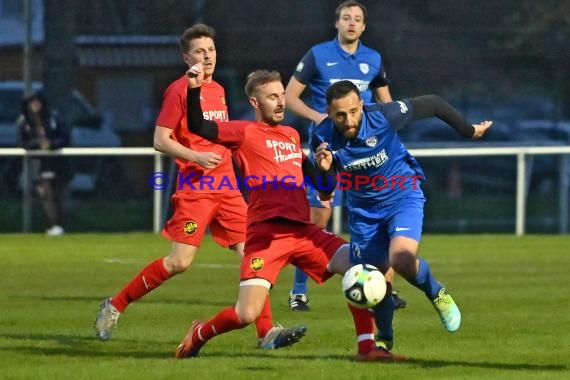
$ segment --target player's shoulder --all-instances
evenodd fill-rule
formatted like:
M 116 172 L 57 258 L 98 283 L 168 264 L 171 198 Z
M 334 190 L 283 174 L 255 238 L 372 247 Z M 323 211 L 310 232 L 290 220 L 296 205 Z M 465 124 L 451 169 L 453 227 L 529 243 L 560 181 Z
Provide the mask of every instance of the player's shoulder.
M 317 44 L 312 47 L 311 50 L 313 53 L 318 55 L 320 54 L 333 52 L 337 50 L 337 47 L 335 43 L 335 40 L 331 40 L 329 41 L 325 41 Z
M 379 51 L 369 47 L 368 46 L 361 43 L 358 50 L 358 54 L 364 56 L 364 55 L 370 57 L 380 59 L 381 55 Z
M 188 84 L 187 80 L 185 75 L 180 77 L 174 81 L 166 88 L 165 93 L 166 94 L 186 94 L 186 88 Z
M 329 135 L 332 130 L 334 126 L 332 120 L 328 117 L 327 117 L 317 125 L 314 130 L 314 133 L 322 137 Z
M 363 110 L 367 113 L 369 113 L 382 112 L 382 111 L 387 103 L 383 103 L 374 102 L 370 103 L 367 103 L 363 105 Z
M 373 103 L 368 103 L 363 106 L 364 113 L 369 120 L 376 122 L 383 122 L 386 118 L 386 111 L 390 109 L 392 103 L 385 103 L 371 102 Z

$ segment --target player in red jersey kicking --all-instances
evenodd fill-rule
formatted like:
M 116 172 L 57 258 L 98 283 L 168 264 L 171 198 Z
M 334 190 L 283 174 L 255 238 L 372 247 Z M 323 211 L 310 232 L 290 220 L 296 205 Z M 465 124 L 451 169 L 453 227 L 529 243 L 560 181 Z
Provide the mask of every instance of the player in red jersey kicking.
M 343 274 L 350 266 L 348 242 L 338 236 L 324 230 L 310 222 L 309 205 L 305 195 L 304 175 L 308 175 L 320 190 L 331 192 L 334 184 L 334 177 L 318 171 L 302 152 L 298 132 L 291 127 L 280 125 L 284 118 L 285 104 L 285 93 L 279 72 L 259 70 L 249 74 L 245 89 L 250 103 L 255 109 L 256 121 L 240 121 L 220 122 L 206 121 L 202 116 L 200 101 L 200 86 L 203 81 L 203 68 L 200 64 L 192 66 L 188 72 L 188 120 L 190 130 L 198 135 L 223 145 L 233 150 L 245 181 L 244 185 L 249 191 L 247 223 L 247 238 L 241 268 L 241 278 L 237 303 L 222 310 L 210 320 L 203 322 L 195 321 L 176 351 L 176 358 L 195 357 L 206 342 L 217 335 L 245 327 L 258 318 L 271 288 L 283 267 L 291 263 L 302 269 L 319 284 L 336 274 Z M 358 309 L 348 305 L 353 317 L 358 339 L 358 360 L 371 361 L 393 361 L 406 359 L 376 346 L 373 333 L 373 325 L 368 310 Z M 323 151 L 316 156 L 316 160 L 332 160 L 331 152 Z
M 173 242 L 169 255 L 151 262 L 114 296 L 102 301 L 95 323 L 96 336 L 101 340 L 108 340 L 120 314 L 133 302 L 155 289 L 172 276 L 184 272 L 191 264 L 208 226 L 215 241 L 222 246 L 232 248 L 238 255 L 243 256 L 245 236 L 246 205 L 239 189 L 229 190 L 220 186 L 221 181 L 235 178 L 230 152 L 226 147 L 211 142 L 189 132 L 187 126 L 186 96 L 187 92 L 187 77 L 183 76 L 171 84 L 165 92 L 163 104 L 158 118 L 154 136 L 154 144 L 156 149 L 176 159 L 180 173 L 190 182 L 180 181 L 172 198 L 174 212 L 163 231 L 163 235 Z M 229 120 L 223 87 L 212 79 L 216 63 L 215 30 L 205 24 L 195 24 L 183 33 L 180 43 L 184 62 L 190 66 L 199 62 L 203 68 L 204 79 L 199 96 L 202 117 L 222 122 Z M 263 310 L 256 322 L 260 348 L 277 348 L 293 344 L 303 336 L 305 327 L 301 326 L 290 329 L 273 326 L 269 301 L 263 305 Z M 214 182 L 205 188 L 198 180 L 205 175 Z

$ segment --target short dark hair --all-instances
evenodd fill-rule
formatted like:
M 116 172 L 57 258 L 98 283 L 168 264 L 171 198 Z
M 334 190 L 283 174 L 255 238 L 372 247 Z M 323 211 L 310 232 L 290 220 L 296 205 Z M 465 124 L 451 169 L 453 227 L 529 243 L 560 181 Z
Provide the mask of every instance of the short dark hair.
M 281 81 L 281 76 L 279 72 L 272 70 L 265 70 L 261 69 L 251 72 L 247 77 L 247 81 L 245 87 L 245 92 L 248 97 L 251 97 L 255 91 L 256 88 L 270 82 Z
M 357 95 L 360 100 L 361 98 L 360 91 L 356 85 L 352 82 L 348 80 L 342 80 L 332 84 L 326 91 L 326 96 L 327 106 L 331 104 L 333 100 L 339 99 L 344 97 L 348 95 L 349 93 L 353 92 Z
M 183 33 L 180 39 L 180 47 L 184 53 L 188 51 L 191 40 L 203 37 L 208 37 L 214 40 L 216 34 L 215 29 L 209 26 L 204 24 L 198 23 L 186 29 Z
M 349 1 L 345 1 L 338 6 L 335 11 L 335 19 L 337 22 L 340 18 L 340 16 L 342 9 L 352 7 L 360 7 L 363 13 L 364 18 L 363 20 L 364 24 L 366 22 L 367 14 L 367 10 L 365 6 L 359 2 L 358 1 L 348 0 Z

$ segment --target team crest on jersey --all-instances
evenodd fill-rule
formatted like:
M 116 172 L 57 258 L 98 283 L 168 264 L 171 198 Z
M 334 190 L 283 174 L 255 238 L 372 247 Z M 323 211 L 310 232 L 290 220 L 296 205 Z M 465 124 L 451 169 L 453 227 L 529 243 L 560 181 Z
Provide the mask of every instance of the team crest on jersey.
M 372 136 L 374 137 L 367 138 L 365 142 L 367 146 L 371 147 L 375 147 L 376 146 L 378 141 L 376 136 Z
M 188 236 L 192 236 L 196 231 L 198 229 L 198 225 L 196 221 L 192 220 L 190 220 L 186 222 L 184 226 L 184 231 Z
M 262 258 L 256 257 L 251 260 L 251 264 L 250 266 L 254 271 L 258 271 L 262 269 L 264 264 L 264 260 Z
M 303 70 L 304 66 L 303 62 L 299 62 L 296 68 L 297 73 L 298 72 L 301 72 Z
M 369 65 L 366 63 L 360 63 L 359 66 L 360 71 L 364 74 L 367 74 L 369 71 Z
M 293 144 L 297 145 L 297 142 L 295 136 L 289 136 L 289 137 Z

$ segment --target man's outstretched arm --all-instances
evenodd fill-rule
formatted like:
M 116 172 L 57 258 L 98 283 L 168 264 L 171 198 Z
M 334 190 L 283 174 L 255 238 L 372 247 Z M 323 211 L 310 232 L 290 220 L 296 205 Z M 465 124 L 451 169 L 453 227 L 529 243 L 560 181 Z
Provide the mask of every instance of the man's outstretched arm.
M 478 124 L 471 124 L 465 120 L 461 114 L 457 110 L 441 97 L 436 95 L 424 95 L 414 98 L 408 99 L 412 106 L 413 112 L 412 117 L 412 121 L 435 116 L 442 120 L 448 124 L 464 137 L 477 139 L 483 136 L 486 130 L 492 125 L 492 121 L 484 121 Z

